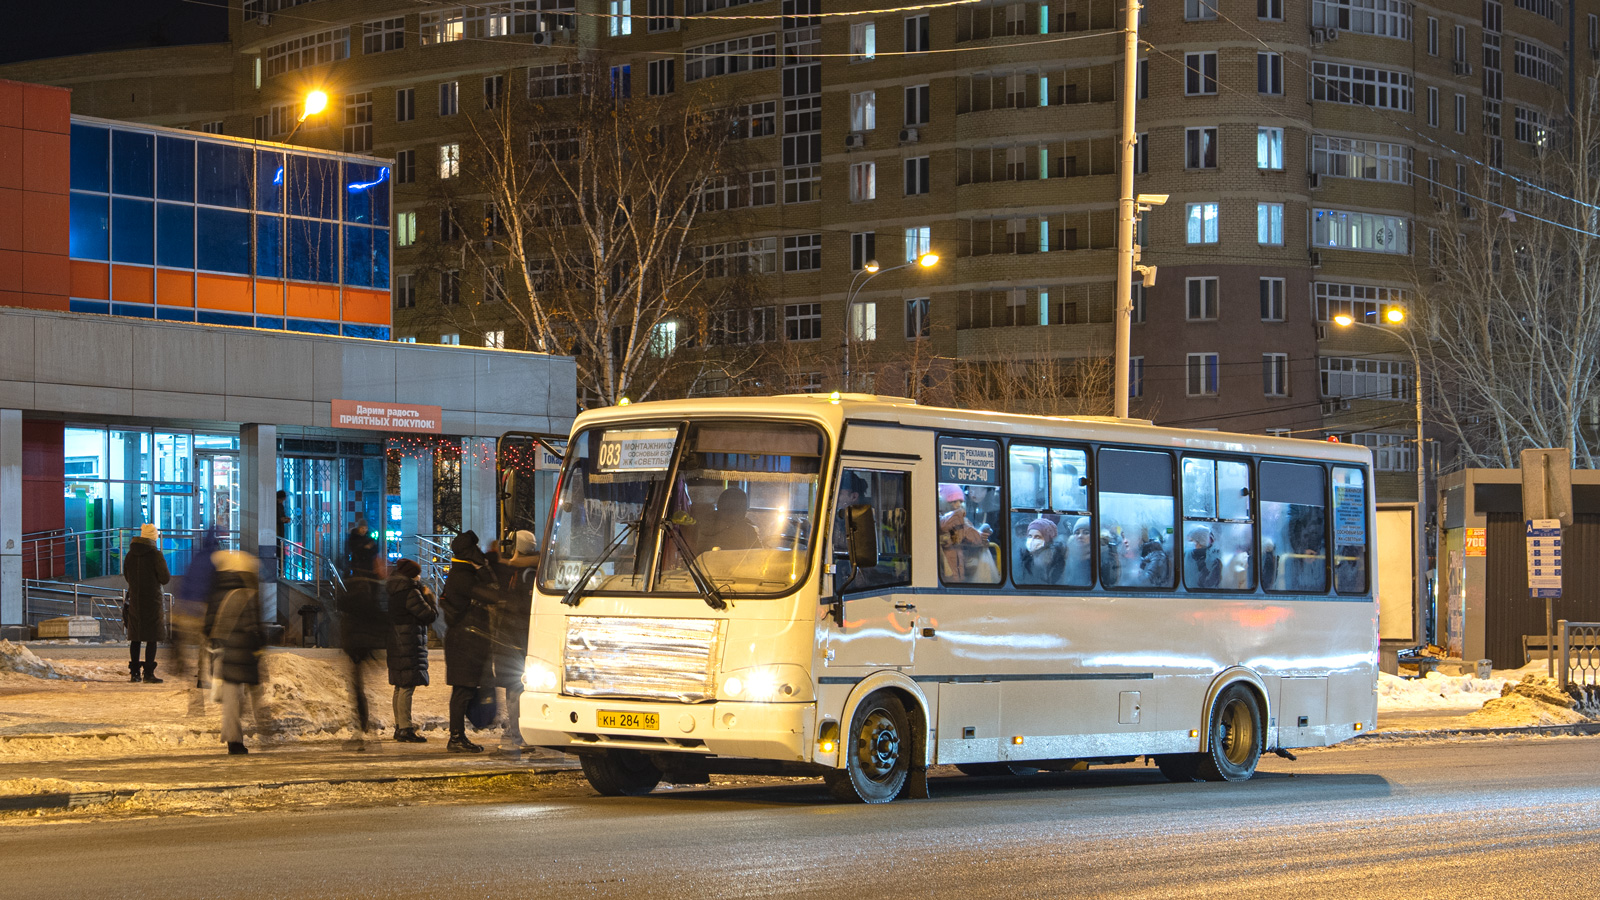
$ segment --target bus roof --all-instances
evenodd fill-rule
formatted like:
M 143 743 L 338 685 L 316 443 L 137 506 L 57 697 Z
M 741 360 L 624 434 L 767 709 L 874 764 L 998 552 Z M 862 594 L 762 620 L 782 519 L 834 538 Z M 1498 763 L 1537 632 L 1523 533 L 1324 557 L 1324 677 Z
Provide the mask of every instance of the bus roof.
M 1168 448 L 1284 456 L 1371 465 L 1371 451 L 1362 445 L 1208 430 L 1163 427 L 1142 419 L 1123 419 L 1107 416 L 1046 416 L 922 406 L 908 398 L 852 393 L 811 393 L 756 397 L 699 398 L 645 402 L 586 411 L 577 416 L 573 433 L 592 425 L 659 417 L 712 417 L 735 416 L 796 417 L 823 422 L 836 431 L 846 422 L 898 424 L 919 429 L 962 431 L 985 431 L 999 435 L 1068 441 L 1133 442 Z

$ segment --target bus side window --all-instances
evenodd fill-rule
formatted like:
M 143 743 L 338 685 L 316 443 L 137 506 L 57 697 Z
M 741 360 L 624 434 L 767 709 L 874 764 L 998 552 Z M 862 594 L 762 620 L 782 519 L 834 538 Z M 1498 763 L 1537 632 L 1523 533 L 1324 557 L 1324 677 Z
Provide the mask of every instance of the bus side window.
M 1342 594 L 1362 594 L 1368 590 L 1368 547 L 1366 513 L 1367 507 L 1364 471 L 1358 468 L 1335 467 L 1333 471 L 1334 569 L 1335 590 Z
M 1250 499 L 1250 467 L 1241 461 L 1185 457 L 1183 464 L 1184 549 L 1183 558 L 1184 583 L 1188 589 L 1249 591 L 1255 586 L 1251 562 L 1254 539 Z
M 1260 563 L 1261 582 L 1267 590 L 1281 592 L 1323 592 L 1327 591 L 1326 474 L 1321 466 L 1263 461 L 1260 465 L 1260 514 L 1261 518 Z
M 1012 580 L 1016 585 L 1029 587 L 1052 586 L 1092 587 L 1092 557 L 1096 543 L 1087 506 L 1087 454 L 1084 450 L 1012 444 L 1009 451 L 1010 494 L 1011 498 Z
M 909 473 L 900 472 L 847 468 L 842 472 L 832 536 L 836 591 L 848 583 L 848 593 L 911 583 L 911 563 L 909 496 Z M 877 530 L 878 564 L 872 567 L 863 567 L 851 581 L 844 511 L 850 505 L 864 504 L 872 506 Z
M 1106 588 L 1172 588 L 1174 571 L 1172 563 L 1175 514 L 1172 457 L 1169 453 L 1106 448 L 1099 452 L 1097 483 L 1100 518 L 1100 582 Z

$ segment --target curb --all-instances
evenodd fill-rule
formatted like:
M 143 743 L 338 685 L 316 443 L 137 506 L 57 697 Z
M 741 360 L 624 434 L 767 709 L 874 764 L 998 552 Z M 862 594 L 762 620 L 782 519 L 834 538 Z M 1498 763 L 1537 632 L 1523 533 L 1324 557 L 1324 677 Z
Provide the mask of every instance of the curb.
M 1451 727 L 1413 731 L 1370 732 L 1357 736 L 1347 743 L 1426 738 L 1445 738 L 1471 736 L 1526 735 L 1564 736 L 1591 736 L 1600 734 L 1600 722 L 1586 722 L 1563 725 L 1502 727 Z
M 545 774 L 572 770 L 570 766 L 548 765 L 532 765 L 526 767 L 501 769 L 478 772 L 417 775 L 393 775 L 370 777 L 316 778 L 242 784 L 192 785 L 173 787 L 118 788 L 109 790 L 8 796 L 0 796 L 0 812 L 19 812 L 68 809 L 129 798 L 142 793 L 148 795 L 221 794 L 233 791 L 251 789 L 263 790 L 310 785 L 382 784 L 442 782 L 473 780 L 520 774 Z

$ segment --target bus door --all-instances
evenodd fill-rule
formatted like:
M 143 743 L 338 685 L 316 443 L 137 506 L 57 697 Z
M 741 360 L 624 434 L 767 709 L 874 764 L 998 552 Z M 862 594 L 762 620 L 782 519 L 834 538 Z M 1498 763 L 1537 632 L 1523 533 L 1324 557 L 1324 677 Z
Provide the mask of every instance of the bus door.
M 550 511 L 557 477 L 567 443 L 566 437 L 507 432 L 497 442 L 496 462 L 499 487 L 498 501 L 499 535 L 510 542 L 515 531 L 524 530 L 533 532 L 540 541 L 545 535 L 546 517 Z
M 904 452 L 889 454 L 851 454 L 848 444 L 841 467 L 829 540 L 832 564 L 824 602 L 833 604 L 834 614 L 829 616 L 823 652 L 830 667 L 912 666 L 921 621 L 916 606 L 918 597 L 910 591 L 912 579 L 911 501 L 912 465 Z M 878 565 L 856 569 L 850 565 L 845 532 L 845 506 L 866 505 L 872 509 L 878 548 Z

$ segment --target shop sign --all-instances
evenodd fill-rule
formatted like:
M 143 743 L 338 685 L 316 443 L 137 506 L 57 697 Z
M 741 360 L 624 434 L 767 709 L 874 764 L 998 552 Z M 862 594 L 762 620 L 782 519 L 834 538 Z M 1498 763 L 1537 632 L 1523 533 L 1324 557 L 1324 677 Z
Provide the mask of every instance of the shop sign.
M 414 405 L 334 399 L 331 403 L 331 426 L 367 430 L 442 434 L 442 408 L 438 406 Z
M 1486 557 L 1487 549 L 1486 528 L 1467 528 L 1465 536 L 1465 557 Z

